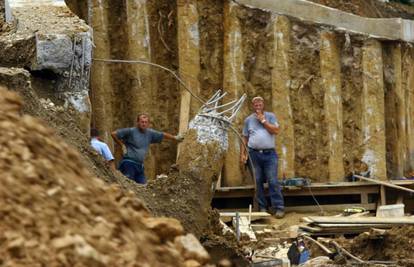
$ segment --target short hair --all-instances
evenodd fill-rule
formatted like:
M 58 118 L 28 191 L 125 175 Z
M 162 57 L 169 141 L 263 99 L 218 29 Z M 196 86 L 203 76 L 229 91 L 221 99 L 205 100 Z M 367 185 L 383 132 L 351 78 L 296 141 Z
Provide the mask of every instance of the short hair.
M 261 101 L 264 102 L 264 99 L 260 96 L 257 96 L 253 97 L 253 98 L 251 102 L 253 103 L 257 101 Z
M 136 118 L 137 121 L 139 121 L 141 117 L 147 117 L 149 119 L 150 118 L 148 114 L 146 113 L 139 113 Z
M 98 137 L 99 135 L 99 131 L 97 129 L 93 128 L 91 128 L 90 132 L 90 136 L 93 137 Z

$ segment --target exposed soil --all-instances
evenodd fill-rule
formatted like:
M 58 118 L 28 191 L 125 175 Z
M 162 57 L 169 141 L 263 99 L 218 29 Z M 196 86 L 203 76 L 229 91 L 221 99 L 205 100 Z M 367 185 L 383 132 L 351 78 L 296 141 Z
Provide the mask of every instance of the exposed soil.
M 203 145 L 198 142 L 195 131 L 191 131 L 186 135 L 178 161 L 178 168 L 172 168 L 167 177 L 159 178 L 149 182 L 146 186 L 136 186 L 132 189 L 148 204 L 148 208 L 156 215 L 161 216 L 167 216 L 179 219 L 182 223 L 185 229 L 193 233 L 198 237 L 221 233 L 221 228 L 218 221 L 219 217 L 218 212 L 212 210 L 210 205 L 213 195 L 211 187 L 213 182 L 217 181 L 219 171 L 222 165 L 223 155 L 218 154 L 217 143 Z
M 327 148 L 327 142 L 326 129 L 323 101 L 324 92 L 321 82 L 321 77 L 319 63 L 319 37 L 315 28 L 300 23 L 292 24 L 293 35 L 292 37 L 291 72 L 292 76 L 290 98 L 291 96 L 294 125 L 295 141 L 295 172 L 298 177 L 308 177 L 320 181 L 327 180 L 328 174 L 328 168 L 327 168 L 329 152 Z
M 382 236 L 371 233 L 364 233 L 355 238 L 347 243 L 345 242 L 351 253 L 365 260 L 397 261 L 399 266 L 414 266 L 414 258 L 413 254 L 414 250 L 413 246 L 414 230 L 414 226 L 405 226 L 403 227 L 397 227 L 388 231 Z
M 408 19 L 412 19 L 412 15 L 414 11 L 414 7 L 409 5 L 398 3 L 393 2 L 385 3 L 381 1 L 375 0 L 309 0 L 312 2 L 318 3 L 326 6 L 334 8 L 361 16 L 365 17 L 380 18 L 385 18 L 400 17 Z
M 1 265 L 12 266 L 134 266 L 138 263 L 142 266 L 184 266 L 186 261 L 205 263 L 208 259 L 208 255 L 200 258 L 183 247 L 181 241 L 184 231 L 179 222 L 173 219 L 161 218 L 157 219 L 151 218 L 147 210 L 132 192 L 124 193 L 116 186 L 109 187 L 91 174 L 78 153 L 39 121 L 27 115 L 20 116 L 22 102 L 14 93 L 0 88 L 0 127 L 2 134 L 0 138 L 0 168 L 2 175 L 2 185 L 0 189 L 1 209 L 0 237 Z
M 341 44 L 341 60 L 342 84 L 342 92 L 341 90 L 343 109 L 343 134 L 344 164 L 345 174 L 348 175 L 354 172 L 367 171 L 361 161 L 363 150 L 362 142 L 363 137 L 362 132 L 363 128 L 360 114 L 362 113 L 362 90 L 363 86 L 362 79 L 362 42 L 357 39 L 351 39 L 347 36 L 343 36 L 338 40 L 338 44 Z

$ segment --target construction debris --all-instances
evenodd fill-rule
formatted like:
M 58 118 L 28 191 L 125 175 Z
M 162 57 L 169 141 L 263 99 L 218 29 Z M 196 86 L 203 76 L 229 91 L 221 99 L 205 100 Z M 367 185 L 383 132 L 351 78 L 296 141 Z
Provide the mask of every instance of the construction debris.
M 331 216 L 317 217 L 310 216 L 312 217 L 304 217 L 303 220 L 307 224 L 299 226 L 301 230 L 317 235 L 349 234 L 356 233 L 360 233 L 368 231 L 372 228 L 385 229 L 389 229 L 396 226 L 414 225 L 414 217 L 394 217 L 390 218 L 380 217 L 339 217 Z

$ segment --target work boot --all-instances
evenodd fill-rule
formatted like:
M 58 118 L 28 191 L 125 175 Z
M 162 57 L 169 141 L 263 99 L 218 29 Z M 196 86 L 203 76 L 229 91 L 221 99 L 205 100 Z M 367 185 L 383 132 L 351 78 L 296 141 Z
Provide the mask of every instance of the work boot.
M 274 214 L 274 217 L 278 219 L 280 219 L 284 217 L 285 215 L 285 214 L 284 210 L 282 210 L 278 209 Z

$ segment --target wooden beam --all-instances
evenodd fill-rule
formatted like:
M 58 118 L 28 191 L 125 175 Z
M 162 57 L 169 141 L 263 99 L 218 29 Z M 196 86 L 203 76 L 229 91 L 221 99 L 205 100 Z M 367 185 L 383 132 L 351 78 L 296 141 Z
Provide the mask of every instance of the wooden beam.
M 290 64 L 291 40 L 291 25 L 289 20 L 287 17 L 277 15 L 273 21 L 272 40 L 272 55 L 270 58 L 272 69 L 271 73 L 272 85 L 272 109 L 279 121 L 281 130 L 276 139 L 276 145 L 279 156 L 279 173 L 278 177 L 284 177 L 289 178 L 294 177 L 295 173 L 294 167 L 295 161 L 294 133 L 293 116 L 290 98 Z
M 110 134 L 114 127 L 112 119 L 114 114 L 112 112 L 112 106 L 108 101 L 113 93 L 113 89 L 111 81 L 110 65 L 108 63 L 100 61 L 93 61 L 91 70 L 90 95 L 92 107 L 92 126 L 100 131 L 102 137 L 113 150 L 114 148 L 114 144 Z M 91 26 L 93 29 L 93 37 L 94 43 L 93 56 L 96 58 L 101 58 L 106 59 L 111 58 L 110 45 L 110 39 L 108 35 L 109 30 L 108 13 L 109 13 L 108 8 L 107 1 L 92 0 L 89 9 L 91 10 Z
M 364 208 L 367 210 L 375 210 L 376 208 L 376 203 L 362 204 L 354 203 L 352 204 L 339 204 L 325 205 L 321 205 L 323 211 L 342 211 L 347 208 L 355 207 L 356 206 Z M 316 205 L 310 205 L 308 206 L 295 206 L 285 207 L 285 211 L 304 212 L 316 212 L 321 211 L 319 207 Z
M 397 185 L 387 182 L 370 178 L 365 177 L 358 175 L 353 175 L 357 178 L 370 182 L 385 186 L 401 190 L 406 191 L 412 193 L 414 193 L 414 190 L 412 189 L 407 188 Z
M 318 216 L 308 216 L 309 219 L 318 224 L 414 224 L 414 217 L 395 217 L 391 218 L 377 217 L 359 217 L 355 218 L 355 217 L 350 218 L 346 217 L 319 216 Z
M 343 151 L 343 128 L 341 87 L 341 71 L 340 67 L 341 61 L 335 33 L 326 31 L 321 33 L 320 64 L 322 80 L 322 85 L 324 89 L 324 99 L 325 121 L 327 125 L 328 135 L 328 145 L 330 153 L 328 163 L 329 177 L 329 181 L 342 181 L 344 178 Z
M 178 49 L 179 71 L 180 76 L 186 84 L 186 86 L 198 94 L 200 85 L 198 79 L 200 72 L 200 67 L 199 26 L 198 28 L 199 17 L 197 9 L 197 0 L 177 0 L 178 40 Z M 194 104 L 188 91 L 182 86 L 180 86 L 181 93 L 179 125 L 179 133 L 183 134 L 188 128 L 191 112 L 191 108 Z M 176 153 L 179 154 L 180 148 L 180 144 Z
M 229 101 L 241 96 L 244 88 L 243 53 L 242 47 L 241 28 L 237 12 L 238 5 L 232 1 L 226 0 L 224 3 L 224 26 L 223 71 L 223 90 L 229 94 L 225 99 Z M 229 136 L 229 146 L 225 157 L 224 168 L 224 177 L 223 181 L 226 186 L 234 186 L 241 185 L 243 176 L 241 171 L 240 160 L 240 141 L 234 133 L 230 133 Z M 234 123 L 238 130 L 242 129 L 243 118 L 241 113 L 236 119 Z
M 407 142 L 406 153 L 407 157 L 406 168 L 406 172 L 409 173 L 414 171 L 414 117 L 414 105 L 411 104 L 414 103 L 414 49 L 410 46 L 406 46 L 404 53 L 404 74 L 405 88 L 404 88 L 406 103 L 406 132 Z
M 389 140 L 396 143 L 396 151 L 392 151 L 397 155 L 395 164 L 396 164 L 397 173 L 392 175 L 397 178 L 401 178 L 404 176 L 404 172 L 407 155 L 406 154 L 406 148 L 407 144 L 406 137 L 406 105 L 410 103 L 405 99 L 404 89 L 402 85 L 402 55 L 401 44 L 400 43 L 392 45 L 392 55 L 394 75 L 394 81 L 396 101 L 396 108 L 397 108 L 395 116 L 397 133 L 397 140 Z
M 409 42 L 414 42 L 414 34 L 412 30 L 414 27 L 414 21 L 397 18 L 368 18 L 359 16 L 336 9 L 321 5 L 310 1 L 300 0 L 238 0 L 237 2 L 241 4 L 257 8 L 270 10 L 278 14 L 282 14 L 295 17 L 303 20 L 332 26 L 342 31 L 346 30 L 355 33 L 359 33 L 384 39 L 397 40 L 403 40 Z
M 363 66 L 363 83 L 362 96 L 363 110 L 362 114 L 363 136 L 363 147 L 364 153 L 362 161 L 368 165 L 371 175 L 383 180 L 387 180 L 386 163 L 385 130 L 384 101 L 384 92 L 383 71 L 382 50 L 381 43 L 375 40 L 371 39 L 365 42 L 363 48 L 362 64 Z
M 380 188 L 380 200 L 381 206 L 386 205 L 386 189 L 384 185 L 381 185 Z

